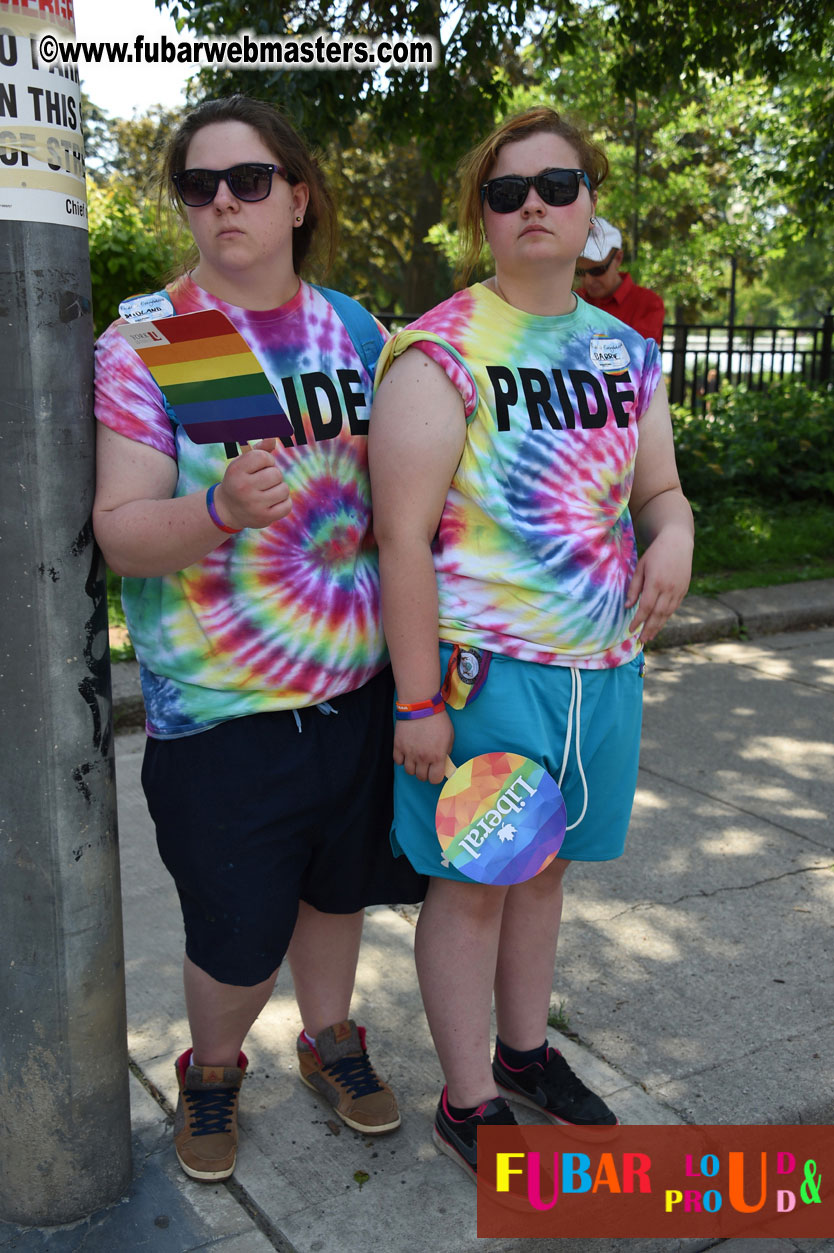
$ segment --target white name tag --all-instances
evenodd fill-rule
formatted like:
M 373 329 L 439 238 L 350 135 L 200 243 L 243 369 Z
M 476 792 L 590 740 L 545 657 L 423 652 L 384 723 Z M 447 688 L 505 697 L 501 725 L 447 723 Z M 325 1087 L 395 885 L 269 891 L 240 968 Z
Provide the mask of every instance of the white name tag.
M 627 348 L 620 339 L 600 335 L 592 337 L 590 345 L 590 358 L 593 365 L 604 372 L 619 372 L 626 369 L 631 361 Z
M 132 297 L 121 302 L 119 306 L 119 314 L 128 322 L 141 322 L 155 320 L 175 316 L 175 309 L 168 293 L 163 290 L 154 293 Z

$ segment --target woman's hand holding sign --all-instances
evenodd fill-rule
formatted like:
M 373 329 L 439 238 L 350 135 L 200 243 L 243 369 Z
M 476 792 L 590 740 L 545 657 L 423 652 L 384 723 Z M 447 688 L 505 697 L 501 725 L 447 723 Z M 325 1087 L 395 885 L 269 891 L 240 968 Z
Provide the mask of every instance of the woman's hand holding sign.
M 277 463 L 274 453 L 277 442 L 275 438 L 260 440 L 256 445 L 242 444 L 241 455 L 230 460 L 222 481 L 215 492 L 214 503 L 222 520 L 235 529 L 253 528 L 262 529 L 286 517 L 291 510 L 290 492 Z

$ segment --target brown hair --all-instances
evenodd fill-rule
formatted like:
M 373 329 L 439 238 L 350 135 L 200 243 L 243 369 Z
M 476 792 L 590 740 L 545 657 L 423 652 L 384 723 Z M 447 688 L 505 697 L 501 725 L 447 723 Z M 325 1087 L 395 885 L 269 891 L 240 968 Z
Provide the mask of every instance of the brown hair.
M 325 274 L 335 259 L 337 239 L 336 217 L 333 201 L 317 159 L 285 116 L 269 103 L 239 95 L 204 102 L 187 115 L 167 143 L 160 175 L 158 192 L 160 209 L 170 205 L 180 219 L 184 219 L 183 207 L 175 191 L 173 175 L 184 170 L 189 144 L 198 131 L 210 124 L 229 121 L 238 121 L 252 127 L 287 171 L 289 183 L 305 182 L 309 190 L 309 200 L 302 224 L 293 231 L 293 267 L 298 275 L 306 264 L 315 264 Z M 180 272 L 192 268 L 199 256 L 194 245 L 183 261 Z
M 562 137 L 576 149 L 579 165 L 588 175 L 593 191 L 597 190 L 607 175 L 609 167 L 605 153 L 590 140 L 584 132 L 554 110 L 544 106 L 539 106 L 507 119 L 465 157 L 459 167 L 461 190 L 459 210 L 459 227 L 462 250 L 458 268 L 462 286 L 467 283 L 478 262 L 485 240 L 480 189 L 492 171 L 502 148 L 540 132 L 551 133 Z

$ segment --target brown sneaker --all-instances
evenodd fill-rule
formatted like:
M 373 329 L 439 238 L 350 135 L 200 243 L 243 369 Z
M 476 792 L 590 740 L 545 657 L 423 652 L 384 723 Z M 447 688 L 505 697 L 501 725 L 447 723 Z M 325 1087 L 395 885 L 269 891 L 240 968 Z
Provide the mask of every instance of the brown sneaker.
M 395 1096 L 386 1083 L 378 1078 L 368 1058 L 365 1043 L 365 1029 L 348 1020 L 336 1024 L 317 1033 L 315 1049 L 309 1044 L 303 1034 L 299 1036 L 297 1046 L 301 1080 L 328 1101 L 336 1113 L 349 1127 L 367 1134 L 379 1134 L 393 1130 L 400 1126 L 401 1121 Z
M 179 1090 L 174 1126 L 174 1143 L 177 1156 L 183 1171 L 194 1180 L 218 1181 L 229 1177 L 234 1171 L 238 1139 L 237 1124 L 237 1102 L 248 1059 L 240 1052 L 237 1067 L 188 1065 L 191 1054 L 190 1048 L 175 1061 Z

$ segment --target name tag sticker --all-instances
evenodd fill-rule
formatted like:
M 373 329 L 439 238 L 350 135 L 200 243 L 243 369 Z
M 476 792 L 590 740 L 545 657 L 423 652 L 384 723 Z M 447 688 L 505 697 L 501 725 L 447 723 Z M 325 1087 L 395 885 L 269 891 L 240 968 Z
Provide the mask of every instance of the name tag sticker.
M 175 310 L 169 295 L 164 291 L 159 291 L 154 293 L 132 297 L 122 301 L 119 306 L 119 314 L 129 323 L 147 321 L 171 317 L 175 315 Z
M 591 340 L 589 352 L 592 365 L 606 373 L 620 372 L 626 369 L 630 362 L 630 356 L 624 343 L 618 338 L 601 335 L 594 335 Z

